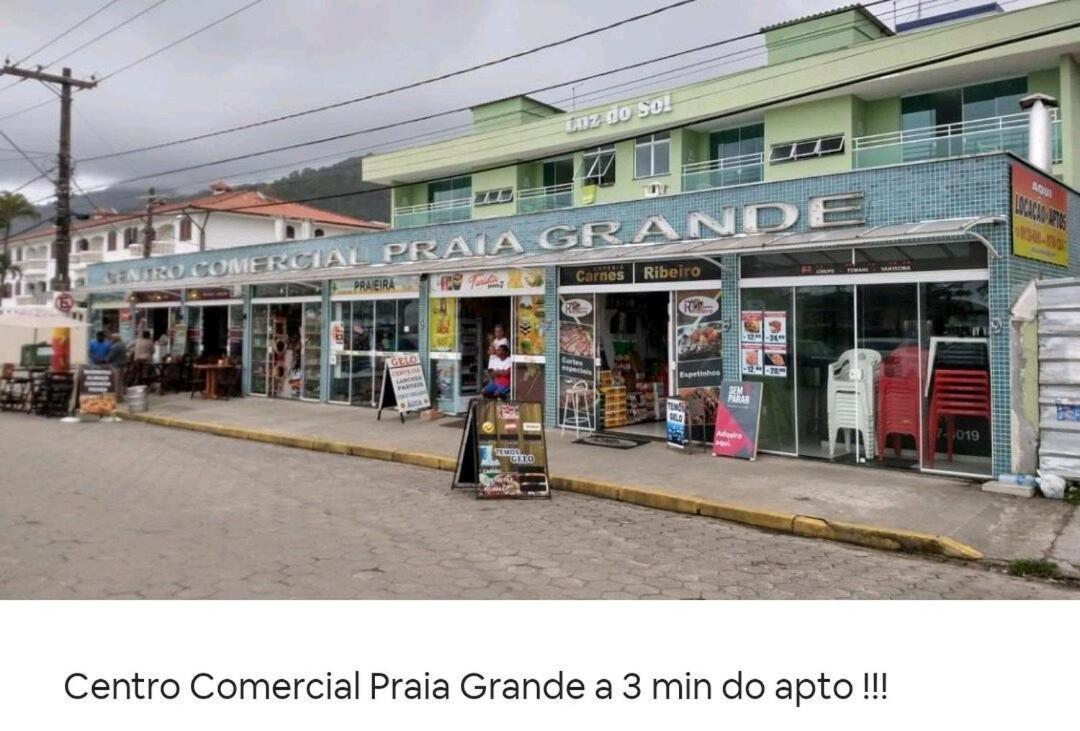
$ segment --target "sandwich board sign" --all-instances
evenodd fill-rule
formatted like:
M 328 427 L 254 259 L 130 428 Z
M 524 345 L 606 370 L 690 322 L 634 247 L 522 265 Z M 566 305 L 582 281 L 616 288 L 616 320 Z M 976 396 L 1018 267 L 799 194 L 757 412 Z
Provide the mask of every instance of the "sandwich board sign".
M 385 364 L 377 417 L 380 421 L 383 408 L 396 408 L 403 423 L 405 413 L 420 411 L 430 408 L 431 404 L 424 374 L 419 355 L 415 353 L 402 353 L 389 356 L 385 359 Z
M 673 397 L 669 397 L 666 402 L 666 437 L 668 446 L 684 450 L 689 442 L 689 438 L 686 401 Z
M 762 384 L 755 382 L 733 381 L 723 381 L 721 385 L 717 405 L 712 455 L 717 456 L 736 457 L 752 461 L 756 459 L 762 399 Z
M 452 488 L 475 489 L 477 498 L 550 498 L 545 436 L 543 426 L 543 405 L 538 402 L 497 401 L 476 399 L 470 402 L 461 443 Z
M 117 406 L 117 393 L 116 372 L 111 368 L 85 365 L 80 367 L 77 376 L 76 390 L 77 396 L 77 408 L 80 415 L 95 415 L 101 417 L 109 417 L 115 414 Z

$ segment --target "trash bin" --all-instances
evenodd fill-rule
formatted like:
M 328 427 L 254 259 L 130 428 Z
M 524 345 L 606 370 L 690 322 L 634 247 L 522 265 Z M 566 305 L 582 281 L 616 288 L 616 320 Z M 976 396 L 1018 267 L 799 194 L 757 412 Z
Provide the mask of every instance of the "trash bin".
M 125 396 L 130 412 L 146 412 L 148 407 L 147 394 L 147 386 L 143 385 L 128 387 Z

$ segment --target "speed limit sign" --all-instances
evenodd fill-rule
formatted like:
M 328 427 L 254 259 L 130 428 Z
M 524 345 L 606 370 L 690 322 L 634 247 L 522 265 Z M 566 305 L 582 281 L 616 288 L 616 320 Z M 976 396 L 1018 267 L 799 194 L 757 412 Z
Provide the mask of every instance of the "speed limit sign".
M 63 313 L 69 313 L 74 308 L 75 302 L 72 296 L 66 292 L 62 292 L 57 294 L 54 301 L 54 305 L 57 310 Z

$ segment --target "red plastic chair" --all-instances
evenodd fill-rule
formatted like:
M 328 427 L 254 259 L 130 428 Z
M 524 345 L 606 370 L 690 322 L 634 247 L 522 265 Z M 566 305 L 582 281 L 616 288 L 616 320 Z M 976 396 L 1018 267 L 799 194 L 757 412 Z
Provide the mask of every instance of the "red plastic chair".
M 946 434 L 948 459 L 952 462 L 955 427 L 956 416 L 983 418 L 989 421 L 991 417 L 990 388 L 988 372 L 980 370 L 939 369 L 934 371 L 927 427 L 928 441 L 931 447 L 928 453 L 928 467 L 933 468 L 936 449 L 936 435 L 938 424 L 942 418 L 946 418 Z
M 877 458 L 883 460 L 886 447 L 890 436 L 896 457 L 901 455 L 901 436 L 912 436 L 916 444 L 917 461 L 921 455 L 922 449 L 921 431 L 919 427 L 919 381 L 917 375 L 909 376 L 891 376 L 885 375 L 878 378 L 876 435 L 877 441 Z

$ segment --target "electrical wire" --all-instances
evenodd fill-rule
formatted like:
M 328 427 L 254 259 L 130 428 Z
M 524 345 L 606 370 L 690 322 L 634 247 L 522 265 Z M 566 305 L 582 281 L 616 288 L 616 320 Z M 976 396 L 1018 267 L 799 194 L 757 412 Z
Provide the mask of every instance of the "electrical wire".
M 43 66 L 46 68 L 53 66 L 62 61 L 109 36 L 116 31 L 128 25 L 153 10 L 165 3 L 168 0 L 156 0 L 151 5 L 113 26 L 86 42 L 67 52 L 62 56 Z
M 79 28 L 110 7 L 120 0 L 110 0 L 103 5 L 37 48 L 21 57 L 9 65 L 18 66 L 27 60 L 60 40 Z

